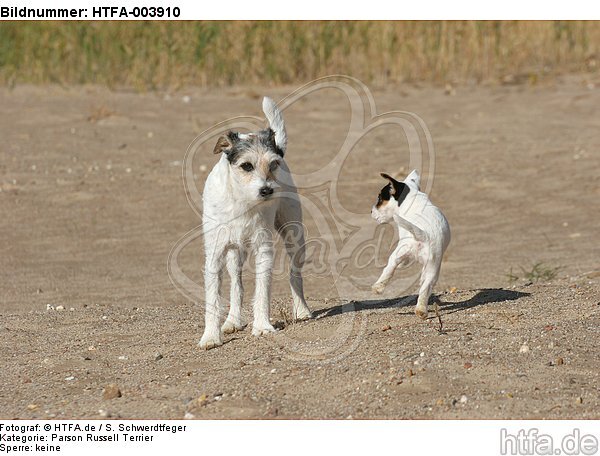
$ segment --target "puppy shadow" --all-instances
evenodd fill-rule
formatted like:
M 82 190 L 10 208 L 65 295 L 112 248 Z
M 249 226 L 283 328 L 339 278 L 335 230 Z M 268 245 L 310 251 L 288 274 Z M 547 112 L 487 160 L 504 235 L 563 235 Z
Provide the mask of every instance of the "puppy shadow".
M 440 308 L 447 314 L 453 313 L 473 308 L 482 305 L 498 303 L 509 301 L 514 301 L 531 295 L 531 293 L 524 292 L 499 288 L 488 288 L 486 289 L 480 289 L 473 297 L 466 300 L 457 302 L 445 301 L 440 298 Z
M 451 295 L 447 294 L 435 295 L 440 305 L 440 310 L 445 314 L 449 314 L 469 309 L 483 305 L 498 303 L 517 300 L 531 295 L 529 293 L 499 288 L 487 288 L 485 289 L 479 289 L 475 295 L 465 300 L 456 302 L 446 301 L 443 299 Z M 313 311 L 314 317 L 318 319 L 339 315 L 343 313 L 369 311 L 383 309 L 413 307 L 416 303 L 417 295 L 410 295 L 404 297 L 391 299 L 375 300 L 353 301 L 339 305 Z M 409 312 L 402 312 L 402 314 L 413 314 L 412 310 Z M 434 298 L 432 297 L 430 304 Z

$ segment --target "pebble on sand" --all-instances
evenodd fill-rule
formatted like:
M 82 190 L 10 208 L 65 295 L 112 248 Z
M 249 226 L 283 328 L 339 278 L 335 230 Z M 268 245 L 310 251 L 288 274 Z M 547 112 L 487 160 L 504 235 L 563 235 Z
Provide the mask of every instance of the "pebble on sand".
M 468 402 L 468 397 L 466 395 L 462 395 L 459 402 L 464 404 Z
M 527 353 L 531 350 L 530 349 L 528 345 L 524 343 L 520 348 L 519 351 L 519 353 Z
M 454 87 L 450 84 L 448 82 L 445 86 L 444 91 L 445 94 L 450 96 L 454 96 L 456 95 L 456 91 Z
M 555 365 L 563 365 L 564 363 L 564 359 L 562 357 L 558 357 L 555 361 Z
M 184 419 L 187 420 L 191 420 L 195 419 L 195 415 L 189 412 L 186 412 L 184 416 Z
M 390 325 L 387 325 L 383 326 L 381 330 L 384 331 L 382 332 L 388 331 L 392 329 Z
M 195 400 L 195 403 L 199 406 L 204 406 L 208 404 L 208 398 L 206 394 L 203 394 Z
M 56 310 L 59 311 L 64 311 L 65 309 L 65 307 L 61 305 L 60 305 L 56 307 Z
M 108 400 L 116 398 L 122 397 L 122 395 L 121 391 L 117 385 L 115 384 L 108 384 L 103 390 L 103 399 Z
M 48 311 L 55 310 L 55 307 L 53 305 L 49 304 L 46 305 L 46 310 Z
M 160 353 L 156 353 L 154 356 L 154 360 L 157 361 L 161 360 L 162 358 L 163 360 L 163 355 Z

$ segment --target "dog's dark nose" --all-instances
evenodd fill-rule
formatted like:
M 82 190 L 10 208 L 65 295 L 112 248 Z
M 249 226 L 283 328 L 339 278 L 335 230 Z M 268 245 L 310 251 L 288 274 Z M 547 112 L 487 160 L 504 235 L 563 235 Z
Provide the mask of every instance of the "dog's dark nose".
M 265 198 L 273 194 L 273 190 L 271 187 L 267 187 L 265 186 L 260 189 L 259 193 L 261 197 Z

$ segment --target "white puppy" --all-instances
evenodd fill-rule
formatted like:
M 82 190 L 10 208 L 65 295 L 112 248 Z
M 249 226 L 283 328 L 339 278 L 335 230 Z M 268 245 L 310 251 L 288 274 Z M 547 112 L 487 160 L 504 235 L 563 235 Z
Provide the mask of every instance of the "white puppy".
M 411 172 L 403 182 L 398 181 L 386 174 L 380 174 L 390 182 L 380 192 L 377 203 L 372 207 L 372 217 L 379 223 L 388 223 L 393 220 L 398 226 L 399 234 L 399 241 L 397 247 L 391 255 L 381 275 L 371 289 L 376 293 L 382 293 L 398 266 L 407 267 L 417 261 L 422 264 L 419 293 L 415 313 L 422 318 L 426 318 L 428 313 L 428 302 L 434 286 L 438 280 L 443 255 L 450 241 L 450 227 L 444 215 L 437 207 L 432 204 L 427 195 L 419 190 L 420 179 L 416 170 Z
M 282 236 L 291 261 L 290 272 L 290 282 L 293 300 L 293 318 L 299 320 L 311 318 L 311 313 L 305 301 L 301 272 L 304 262 L 305 247 L 301 205 L 288 167 L 283 158 L 286 150 L 287 138 L 283 118 L 274 101 L 265 97 L 263 101 L 263 110 L 270 125 L 264 130 L 247 134 L 230 132 L 219 138 L 214 149 L 215 154 L 223 154 L 207 178 L 203 194 L 203 226 L 206 256 L 205 277 L 206 308 L 204 333 L 199 343 L 201 348 L 208 349 L 222 345 L 222 333 L 231 333 L 245 328 L 241 313 L 243 292 L 241 271 L 248 252 L 253 251 L 256 261 L 256 284 L 253 302 L 253 335 L 260 335 L 275 331 L 269 320 L 271 280 L 274 254 L 273 238 L 276 231 Z M 221 276 L 225 266 L 231 279 L 230 308 L 224 324 L 220 327 L 220 292 Z

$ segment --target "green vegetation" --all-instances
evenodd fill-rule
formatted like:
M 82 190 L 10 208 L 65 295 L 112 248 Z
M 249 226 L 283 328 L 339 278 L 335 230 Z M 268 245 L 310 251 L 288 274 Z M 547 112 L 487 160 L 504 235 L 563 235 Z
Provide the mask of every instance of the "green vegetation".
M 536 263 L 530 268 L 519 267 L 521 271 L 521 274 L 513 272 L 512 267 L 507 275 L 507 277 L 510 283 L 516 282 L 521 279 L 527 282 L 534 282 L 543 281 L 547 282 L 554 279 L 562 268 L 562 266 L 554 267 L 547 266 L 540 262 Z
M 124 22 L 0 22 L 0 84 L 45 83 L 73 84 L 94 83 L 117 87 L 133 87 L 140 90 L 175 88 L 183 85 L 222 86 L 241 84 L 274 84 L 297 83 L 330 74 L 347 74 L 372 84 L 419 81 L 438 83 L 474 81 L 534 82 L 545 75 L 563 72 L 596 72 L 600 53 L 600 22 L 524 21 L 358 22 Z

